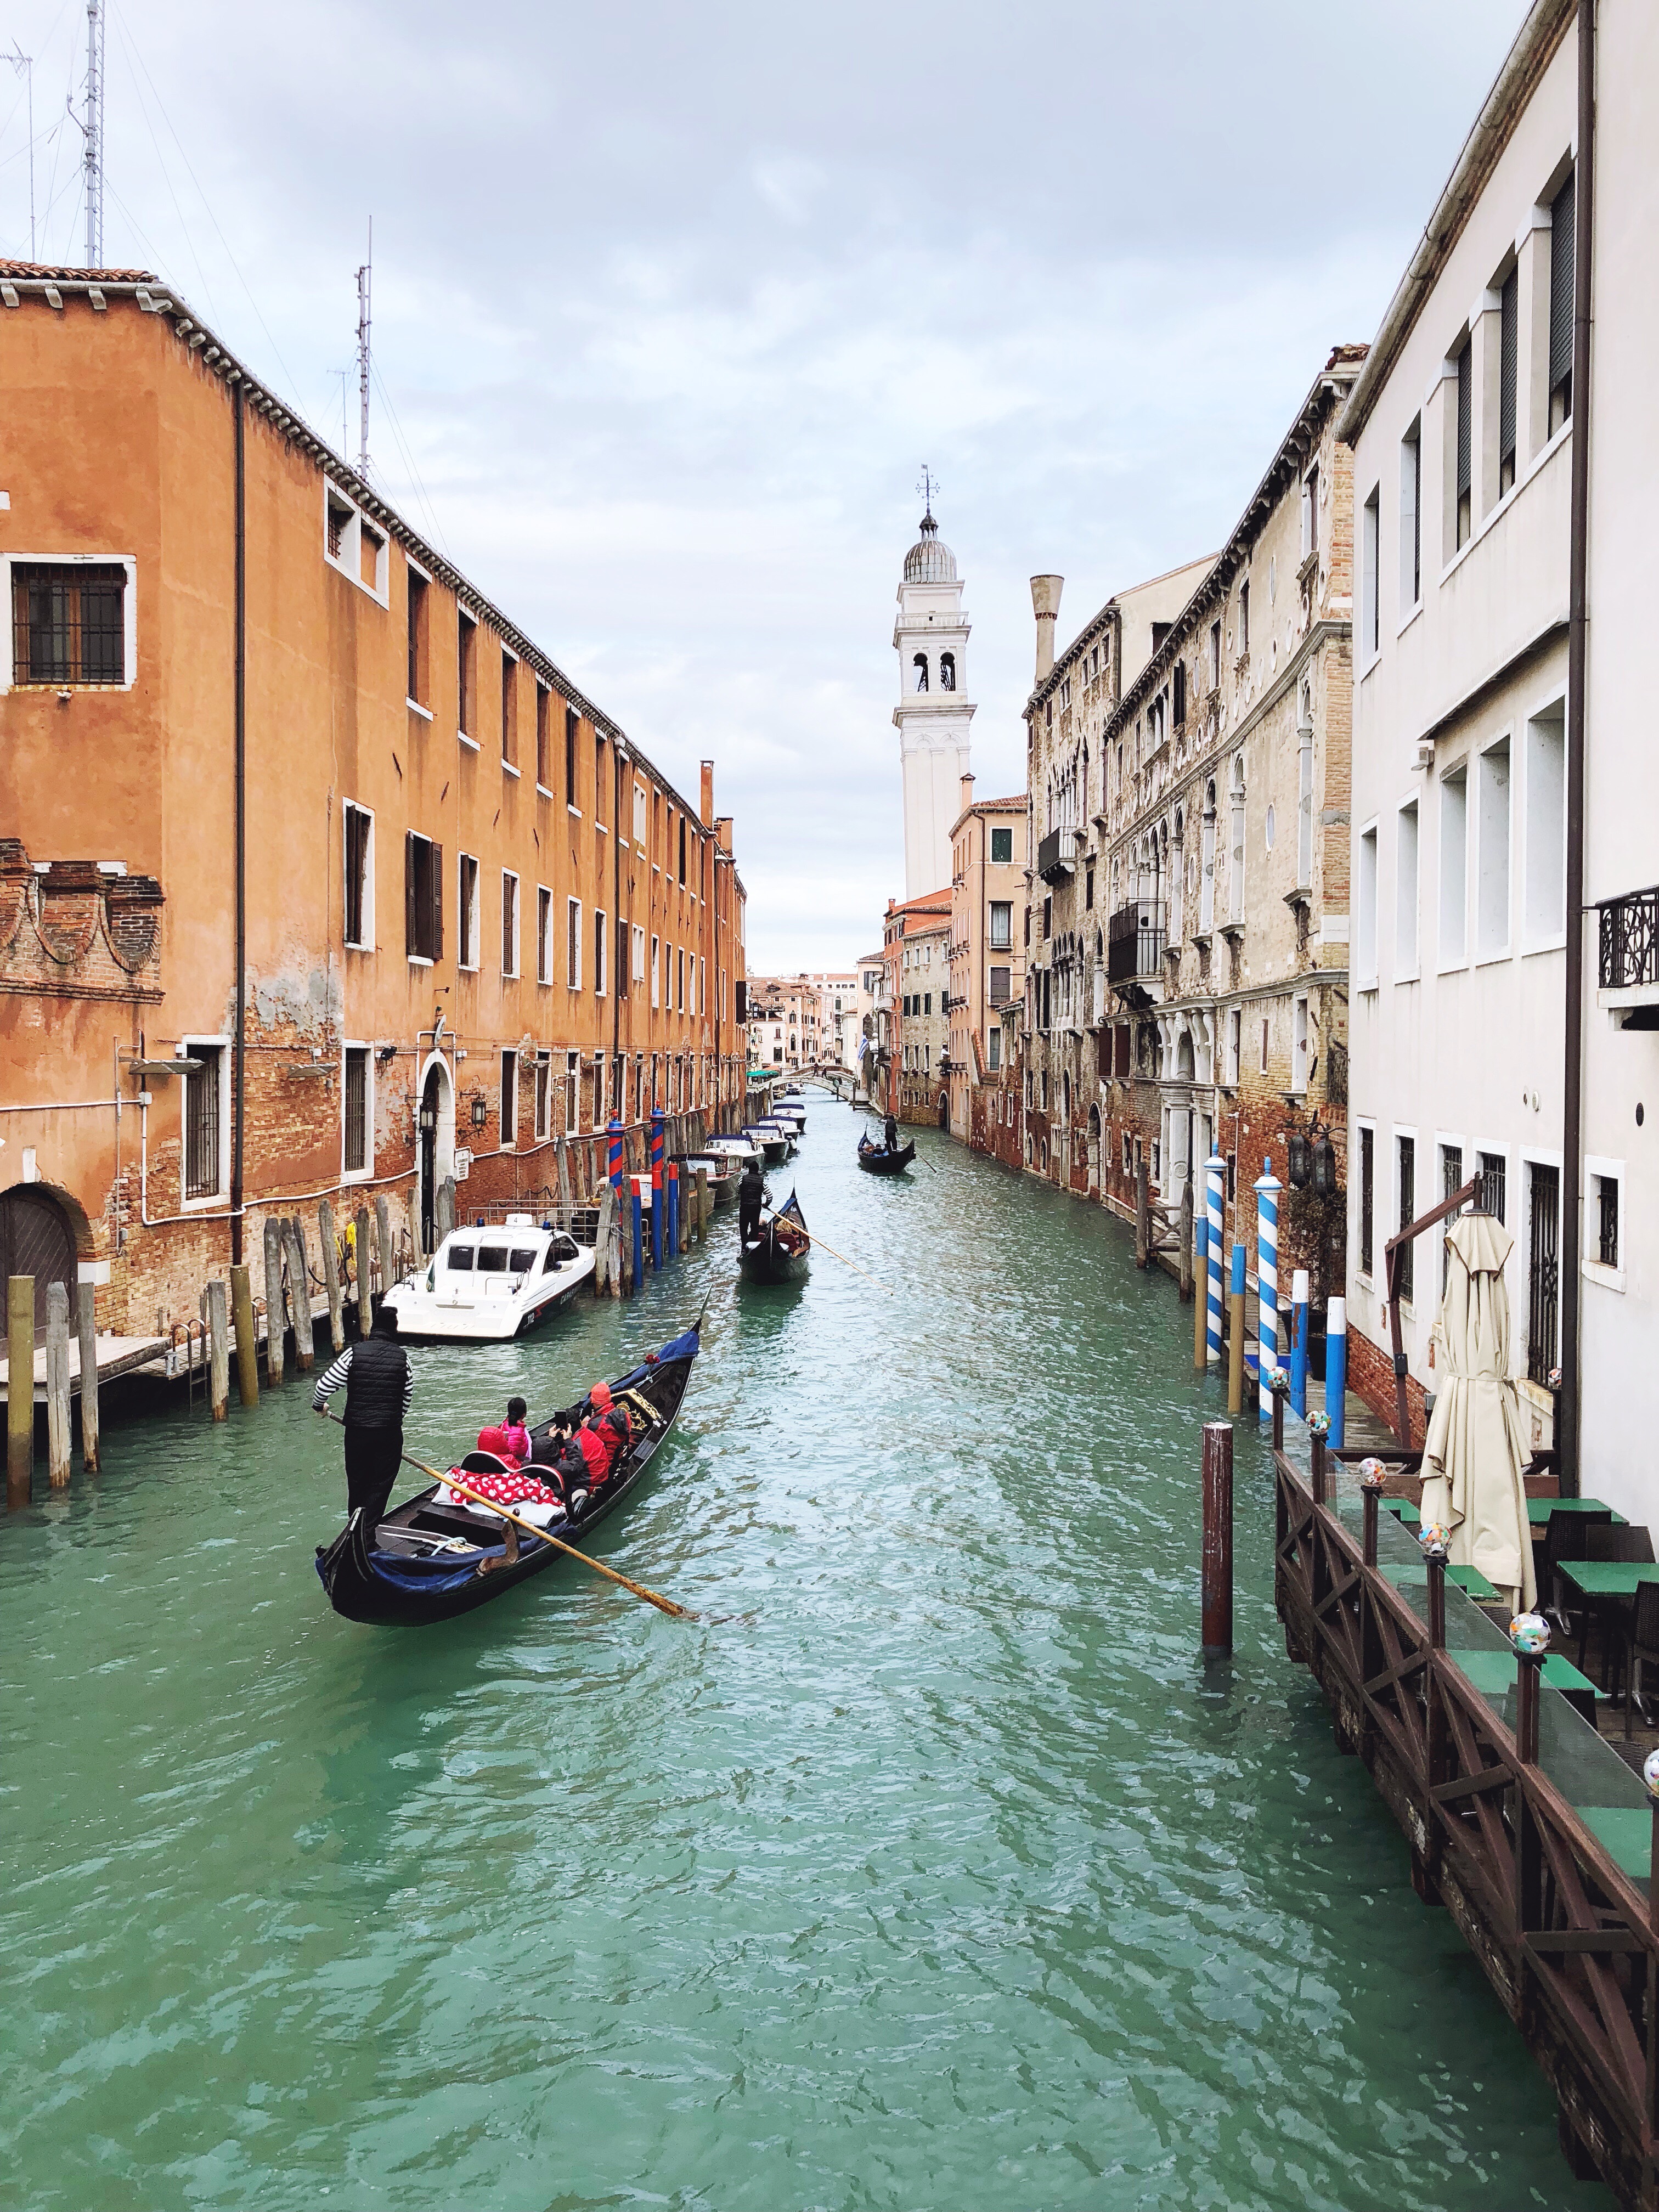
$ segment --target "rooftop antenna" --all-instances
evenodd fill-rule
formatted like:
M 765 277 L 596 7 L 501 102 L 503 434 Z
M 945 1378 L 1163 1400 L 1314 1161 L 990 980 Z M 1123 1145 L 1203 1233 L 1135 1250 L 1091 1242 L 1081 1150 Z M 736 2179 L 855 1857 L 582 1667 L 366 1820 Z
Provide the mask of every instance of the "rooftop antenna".
M 86 221 L 85 246 L 86 265 L 95 270 L 104 266 L 103 186 L 104 106 L 105 94 L 104 18 L 101 0 L 88 0 L 88 54 L 82 129 Z
M 933 477 L 927 466 L 924 465 L 922 478 L 915 485 L 915 490 L 924 495 L 926 510 L 925 523 L 933 523 L 934 520 L 932 515 L 932 498 L 940 489 L 938 480 Z
M 36 240 L 34 155 L 34 136 L 33 127 L 33 58 L 23 54 L 15 38 L 13 52 L 3 58 L 9 61 L 17 75 L 25 77 L 27 87 L 30 216 L 30 259 L 32 263 L 38 259 Z
M 372 216 L 369 224 L 368 259 L 357 270 L 359 314 L 357 337 L 357 362 L 360 407 L 360 438 L 357 472 L 366 481 L 369 470 L 368 437 L 370 383 L 371 297 L 372 273 Z

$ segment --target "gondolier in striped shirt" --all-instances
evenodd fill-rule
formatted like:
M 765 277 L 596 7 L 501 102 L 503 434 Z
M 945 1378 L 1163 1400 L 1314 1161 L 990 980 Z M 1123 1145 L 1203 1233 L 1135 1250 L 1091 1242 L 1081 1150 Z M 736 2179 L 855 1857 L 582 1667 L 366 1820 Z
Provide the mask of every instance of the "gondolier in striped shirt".
M 344 1453 L 349 1514 L 362 1510 L 371 1534 L 384 1515 L 401 1461 L 404 1423 L 413 1398 L 413 1376 L 405 1349 L 398 1342 L 396 1313 L 383 1306 L 375 1317 L 370 1336 L 343 1350 L 317 1381 L 313 1395 L 313 1410 L 326 1416 L 331 1395 L 343 1386 L 346 1391 Z

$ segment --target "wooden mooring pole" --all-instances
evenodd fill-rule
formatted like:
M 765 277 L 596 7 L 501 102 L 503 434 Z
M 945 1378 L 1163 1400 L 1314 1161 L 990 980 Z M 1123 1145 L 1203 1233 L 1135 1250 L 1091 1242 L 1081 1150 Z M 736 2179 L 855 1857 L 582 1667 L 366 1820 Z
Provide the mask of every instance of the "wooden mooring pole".
M 246 1408 L 258 1403 L 258 1347 L 249 1267 L 244 1264 L 231 1268 L 231 1296 L 236 1340 L 240 1402 Z
M 308 1371 L 314 1366 L 314 1328 L 312 1316 L 309 1260 L 301 1220 L 296 1214 L 285 1226 L 290 1263 L 290 1279 L 293 1291 L 295 1366 L 298 1371 Z
M 1144 1155 L 1136 1164 L 1135 1265 L 1143 1271 L 1149 1264 L 1151 1240 L 1149 1178 L 1147 1164 Z
M 266 1377 L 269 1387 L 280 1388 L 284 1379 L 284 1355 L 285 1310 L 283 1289 L 283 1243 L 279 1224 L 274 1218 L 267 1217 L 263 1226 L 267 1335 L 266 1352 Z
M 371 1334 L 373 1322 L 372 1278 L 373 1269 L 368 1208 L 364 1205 L 357 1209 L 355 1219 L 355 1255 L 356 1273 L 357 1316 L 360 1338 L 366 1338 Z
M 343 1349 L 345 1341 L 337 1237 L 332 1206 L 325 1199 L 319 1205 L 319 1230 L 325 1288 L 328 1304 L 331 1346 L 336 1354 Z
M 89 1282 L 77 1283 L 77 1316 L 80 1360 L 81 1427 L 84 1471 L 94 1474 L 99 1469 L 100 1411 L 94 1285 Z
M 226 1285 L 222 1279 L 214 1278 L 207 1283 L 204 1297 L 209 1338 L 209 1395 L 212 1419 L 217 1423 L 228 1419 L 228 1318 Z
M 53 1490 L 68 1486 L 71 1468 L 71 1441 L 69 1302 L 67 1287 L 59 1280 L 48 1285 L 46 1368 L 49 1482 Z M 30 1377 L 32 1399 L 32 1356 Z
M 7 1493 L 9 1509 L 26 1506 L 30 1503 L 33 1436 L 34 1277 L 31 1274 L 9 1277 L 7 1292 L 8 1374 Z
M 1201 1655 L 1206 1662 L 1231 1656 L 1233 1646 L 1233 1431 L 1231 1423 L 1217 1421 L 1204 1425 L 1202 1454 L 1202 1534 Z

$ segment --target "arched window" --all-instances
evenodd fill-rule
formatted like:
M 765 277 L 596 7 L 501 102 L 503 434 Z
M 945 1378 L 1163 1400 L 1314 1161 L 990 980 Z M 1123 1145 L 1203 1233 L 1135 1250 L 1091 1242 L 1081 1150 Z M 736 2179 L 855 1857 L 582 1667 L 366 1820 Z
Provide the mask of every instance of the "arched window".
M 1244 917 L 1244 861 L 1246 824 L 1246 805 L 1243 762 L 1242 753 L 1233 760 L 1230 781 L 1231 844 L 1229 881 L 1229 913 L 1231 922 L 1242 922 Z
M 913 658 L 914 689 L 917 694 L 926 694 L 929 688 L 927 659 L 925 653 L 918 653 Z
M 954 654 L 949 651 L 941 653 L 939 667 L 940 688 L 942 691 L 952 691 L 956 689 Z

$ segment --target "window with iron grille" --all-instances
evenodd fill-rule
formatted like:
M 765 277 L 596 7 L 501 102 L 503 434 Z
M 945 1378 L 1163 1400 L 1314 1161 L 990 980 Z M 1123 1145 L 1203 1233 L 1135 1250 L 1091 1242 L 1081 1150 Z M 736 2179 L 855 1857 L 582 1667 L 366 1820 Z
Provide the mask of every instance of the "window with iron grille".
M 366 811 L 348 801 L 344 807 L 345 864 L 344 942 L 349 946 L 365 950 L 373 945 L 372 880 L 371 868 L 373 816 Z
M 1362 1274 L 1370 1277 L 1374 1270 L 1374 1130 L 1363 1125 L 1359 1131 L 1360 1166 L 1359 1186 L 1359 1266 Z
M 1549 326 L 1549 431 L 1552 435 L 1571 416 L 1572 406 L 1571 380 L 1574 344 L 1576 252 L 1576 172 L 1571 171 L 1552 203 Z
M 1401 1136 L 1396 1139 L 1399 1203 L 1397 1226 L 1403 1231 L 1415 1218 L 1415 1143 L 1413 1138 Z M 1409 1241 L 1398 1248 L 1396 1261 L 1396 1292 L 1401 1300 L 1411 1301 L 1414 1290 L 1414 1244 Z
M 1483 1210 L 1492 1214 L 1502 1224 L 1505 1219 L 1506 1195 L 1506 1158 L 1504 1154 L 1482 1152 L 1477 1154 L 1478 1172 L 1480 1177 L 1479 1204 Z
M 1559 1170 L 1553 1166 L 1534 1162 L 1528 1164 L 1530 1212 L 1528 1326 L 1528 1375 L 1534 1382 L 1547 1386 L 1558 1358 L 1559 1324 Z
M 221 1190 L 221 1101 L 223 1046 L 190 1043 L 185 1048 L 189 1057 L 199 1064 L 185 1079 L 185 1199 L 191 1200 L 215 1197 Z
M 1620 1182 L 1617 1176 L 1606 1175 L 1595 1177 L 1599 1212 L 1598 1258 L 1601 1265 L 1615 1270 L 1620 1265 Z
M 19 563 L 12 568 L 14 640 L 13 683 L 19 685 L 119 685 L 125 683 L 125 568 L 118 563 Z
M 346 1175 L 366 1173 L 369 1164 L 368 1127 L 368 1048 L 349 1046 L 344 1052 L 343 1165 Z

